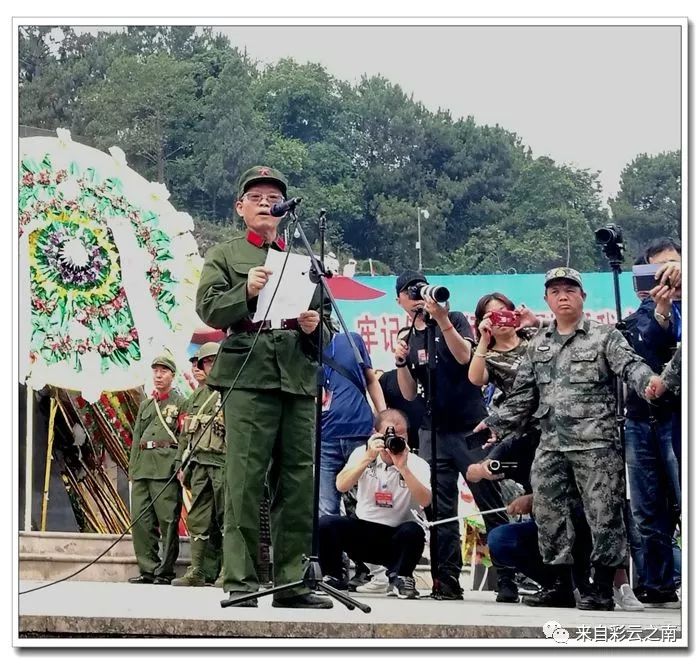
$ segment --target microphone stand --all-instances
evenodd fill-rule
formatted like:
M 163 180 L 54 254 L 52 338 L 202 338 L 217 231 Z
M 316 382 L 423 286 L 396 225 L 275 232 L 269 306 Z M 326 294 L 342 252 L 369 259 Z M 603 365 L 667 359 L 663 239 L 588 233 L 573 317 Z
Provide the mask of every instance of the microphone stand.
M 289 213 L 294 223 L 291 235 L 295 237 L 298 232 L 311 262 L 309 277 L 312 282 L 321 286 L 321 317 L 316 331 L 317 337 L 317 359 L 318 363 L 317 376 L 316 411 L 314 455 L 312 546 L 310 554 L 303 557 L 305 567 L 302 579 L 289 583 L 222 601 L 221 606 L 225 608 L 251 599 L 294 588 L 305 587 L 312 591 L 322 591 L 352 610 L 356 607 L 365 613 L 370 613 L 371 607 L 356 600 L 347 594 L 324 582 L 319 560 L 319 520 L 322 392 L 323 382 L 323 313 L 326 301 L 330 302 L 353 349 L 358 364 L 362 362 L 361 356 L 351 337 L 335 300 L 328 286 L 327 279 L 331 274 L 323 265 L 326 221 L 326 209 L 321 209 L 319 217 L 320 258 L 316 257 L 305 233 L 293 209 Z
M 424 312 L 423 317 L 426 324 L 426 347 L 428 359 L 426 391 L 426 409 L 430 423 L 431 471 L 431 507 L 432 519 L 438 520 L 437 444 L 437 433 L 435 425 L 435 406 L 437 383 L 436 377 L 437 371 L 436 329 L 437 324 L 433 317 Z M 438 578 L 439 544 L 439 529 L 435 528 L 430 535 L 430 556 L 433 580 Z

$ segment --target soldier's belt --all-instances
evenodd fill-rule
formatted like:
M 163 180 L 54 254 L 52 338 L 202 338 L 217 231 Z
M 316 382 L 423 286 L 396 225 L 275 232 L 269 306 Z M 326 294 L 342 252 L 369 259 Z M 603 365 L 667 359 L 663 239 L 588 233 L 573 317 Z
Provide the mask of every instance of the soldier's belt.
M 272 321 L 268 320 L 254 322 L 249 319 L 245 319 L 228 328 L 227 333 L 229 335 L 233 333 L 265 331 L 270 331 L 274 329 L 291 330 L 298 330 L 299 328 L 298 320 L 295 318 L 290 318 L 288 319 L 282 319 L 279 328 L 273 328 Z
M 178 448 L 172 441 L 144 441 L 139 444 L 139 449 L 144 450 L 159 448 Z

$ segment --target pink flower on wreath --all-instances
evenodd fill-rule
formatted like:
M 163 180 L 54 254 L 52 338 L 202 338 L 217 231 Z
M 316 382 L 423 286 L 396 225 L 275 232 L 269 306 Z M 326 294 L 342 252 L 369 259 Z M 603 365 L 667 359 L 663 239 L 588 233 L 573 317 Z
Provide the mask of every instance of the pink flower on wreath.
M 106 318 L 111 316 L 114 312 L 114 307 L 110 304 L 112 303 L 106 303 L 101 307 L 100 312 L 101 316 Z
M 55 180 L 57 184 L 63 181 L 67 176 L 67 170 L 65 169 L 61 169 L 56 172 Z
M 34 295 L 31 299 L 32 307 L 39 312 L 43 312 L 47 311 L 47 307 L 45 301 Z
M 91 350 L 91 345 L 89 340 L 82 340 L 77 342 L 76 349 L 79 354 L 83 354 Z
M 30 186 L 34 184 L 34 174 L 30 172 L 28 172 L 23 175 L 22 180 L 22 185 L 25 186 Z
M 48 171 L 44 170 L 40 172 L 38 176 L 38 180 L 39 184 L 46 185 L 50 184 L 50 179 Z
M 131 335 L 117 335 L 114 341 L 117 348 L 122 350 L 127 348 L 131 343 Z
M 155 284 L 150 286 L 150 291 L 153 297 L 157 297 L 160 293 L 162 290 L 162 286 L 159 284 Z
M 132 340 L 136 340 L 139 338 L 138 331 L 135 327 L 130 329 L 129 333 Z
M 97 347 L 98 352 L 103 356 L 110 355 L 115 349 L 115 345 L 110 341 L 104 339 Z

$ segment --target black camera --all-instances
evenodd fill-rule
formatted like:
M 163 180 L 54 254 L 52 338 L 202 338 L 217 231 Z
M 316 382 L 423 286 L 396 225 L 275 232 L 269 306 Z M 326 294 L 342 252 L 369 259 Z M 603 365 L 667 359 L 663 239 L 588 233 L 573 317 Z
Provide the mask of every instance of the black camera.
M 408 296 L 410 300 L 425 300 L 426 296 L 431 298 L 439 303 L 444 303 L 448 301 L 450 296 L 449 289 L 443 286 L 431 286 L 424 282 L 418 282 L 409 286 L 406 290 Z
M 396 435 L 395 428 L 389 425 L 386 430 L 384 436 L 384 444 L 386 449 L 392 454 L 397 455 L 403 452 L 406 447 L 406 441 L 403 437 Z
M 624 256 L 624 242 L 621 228 L 614 224 L 608 224 L 596 230 L 594 234 L 596 242 L 600 245 L 604 253 L 609 260 L 622 261 Z
M 513 461 L 503 461 L 495 459 L 490 459 L 488 462 L 488 468 L 489 472 L 493 473 L 497 473 L 516 470 L 518 466 L 517 462 Z

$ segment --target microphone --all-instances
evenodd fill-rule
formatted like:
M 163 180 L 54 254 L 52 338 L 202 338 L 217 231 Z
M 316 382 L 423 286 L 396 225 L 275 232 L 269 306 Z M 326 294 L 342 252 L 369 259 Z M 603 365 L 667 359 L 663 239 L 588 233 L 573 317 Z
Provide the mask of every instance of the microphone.
M 297 197 L 274 204 L 270 209 L 270 214 L 275 217 L 282 217 L 288 212 L 293 210 L 301 203 L 302 199 L 301 197 Z

